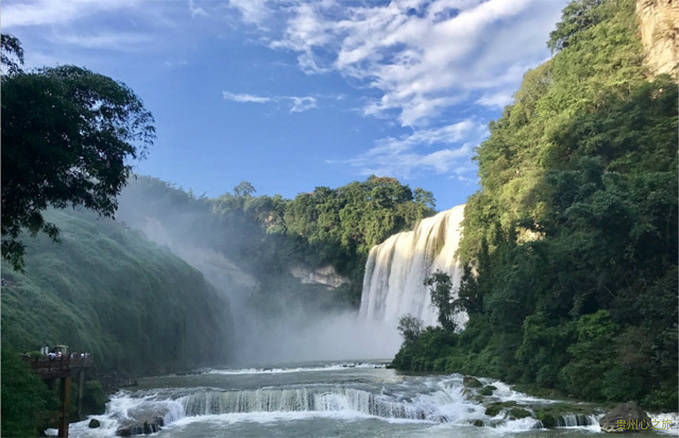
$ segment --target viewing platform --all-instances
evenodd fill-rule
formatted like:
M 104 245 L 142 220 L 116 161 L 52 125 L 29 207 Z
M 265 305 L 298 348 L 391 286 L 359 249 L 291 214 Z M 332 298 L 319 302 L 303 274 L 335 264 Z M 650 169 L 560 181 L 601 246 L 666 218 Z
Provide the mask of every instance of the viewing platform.
M 61 400 L 61 407 L 59 415 L 59 420 L 58 437 L 68 437 L 69 413 L 71 401 L 71 381 L 74 376 L 78 379 L 78 417 L 81 417 L 83 392 L 86 371 L 93 366 L 93 357 L 88 353 L 81 353 L 63 354 L 56 356 L 51 355 L 45 356 L 33 357 L 26 355 L 22 358 L 31 368 L 33 372 L 40 376 L 45 382 L 59 382 L 60 386 Z
M 24 361 L 29 363 L 34 372 L 38 374 L 43 380 L 48 380 L 62 378 L 73 376 L 83 370 L 93 366 L 93 360 L 91 356 L 82 357 L 77 354 L 74 357 L 66 356 L 58 358 L 36 357 L 37 358 L 28 357 L 24 357 Z

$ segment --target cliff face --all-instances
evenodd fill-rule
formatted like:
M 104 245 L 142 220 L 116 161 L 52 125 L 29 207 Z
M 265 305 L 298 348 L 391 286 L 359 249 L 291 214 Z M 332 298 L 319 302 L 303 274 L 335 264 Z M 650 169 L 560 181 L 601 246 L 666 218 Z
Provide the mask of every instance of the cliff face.
M 636 0 L 636 13 L 639 18 L 641 37 L 646 53 L 646 62 L 654 74 L 668 73 L 676 79 L 679 79 L 679 0 Z
M 292 269 L 290 272 L 292 276 L 298 279 L 304 284 L 316 284 L 325 286 L 330 289 L 337 289 L 342 285 L 350 282 L 349 279 L 338 274 L 333 266 L 329 265 L 312 270 L 303 266 L 299 266 Z

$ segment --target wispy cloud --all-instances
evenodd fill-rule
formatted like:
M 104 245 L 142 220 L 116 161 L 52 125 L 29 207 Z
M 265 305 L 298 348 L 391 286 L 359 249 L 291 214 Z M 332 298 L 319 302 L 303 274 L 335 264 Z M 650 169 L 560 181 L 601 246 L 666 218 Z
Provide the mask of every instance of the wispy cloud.
M 513 99 L 513 93 L 510 91 L 503 90 L 493 93 L 485 93 L 475 102 L 478 104 L 489 107 L 494 107 L 503 108 L 507 105 L 511 103 Z
M 310 109 L 317 108 L 317 103 L 315 98 L 310 96 L 301 97 L 291 96 L 292 104 L 290 110 L 292 112 L 302 112 Z
M 153 40 L 150 35 L 138 33 L 108 32 L 96 34 L 58 34 L 54 36 L 53 40 L 62 44 L 76 46 L 89 49 L 108 49 L 122 51 L 134 51 L 142 49 L 144 45 L 148 44 Z
M 139 4 L 139 0 L 73 0 L 65 1 L 39 0 L 30 2 L 3 3 L 2 10 L 2 27 L 7 28 L 52 24 L 64 24 L 91 14 L 126 8 Z
M 433 172 L 437 174 L 446 174 L 451 172 L 461 180 L 467 181 L 471 179 L 474 169 L 470 159 L 475 145 L 488 134 L 484 124 L 470 120 L 465 120 L 460 122 L 433 129 L 425 129 L 415 130 L 411 134 L 399 137 L 388 137 L 379 139 L 371 149 L 355 157 L 345 160 L 327 162 L 346 164 L 357 168 L 359 172 L 364 175 L 376 174 L 394 176 L 400 178 L 407 179 L 418 176 L 424 172 Z
M 289 112 L 303 112 L 312 109 L 317 108 L 317 99 L 312 96 L 263 96 L 244 93 L 234 93 L 227 91 L 223 91 L 222 94 L 224 99 L 235 102 L 242 103 L 252 103 L 263 104 L 273 102 L 287 102 L 289 105 Z
M 268 97 L 254 95 L 250 94 L 242 93 L 233 93 L 226 91 L 222 92 L 224 99 L 236 102 L 243 103 L 266 103 L 271 101 L 272 99 Z
M 259 26 L 263 25 L 264 21 L 270 17 L 271 11 L 267 4 L 267 0 L 228 0 L 228 3 L 231 8 L 238 10 L 241 15 L 243 21 L 251 24 L 255 24 Z
M 230 0 L 231 6 L 239 10 L 243 21 L 257 25 L 262 32 L 262 41 L 273 49 L 290 51 L 296 54 L 299 68 L 309 75 L 337 72 L 361 87 L 379 91 L 379 97 L 367 97 L 361 109 L 364 115 L 389 119 L 411 129 L 411 135 L 379 139 L 367 152 L 346 160 L 334 161 L 356 167 L 362 174 L 377 173 L 408 178 L 424 171 L 444 174 L 462 181 L 473 181 L 472 149 L 487 136 L 486 122 L 469 120 L 454 123 L 455 109 L 474 114 L 474 107 L 501 108 L 510 103 L 525 71 L 545 60 L 548 54 L 544 41 L 568 0 L 395 0 L 388 2 L 354 2 L 349 6 L 340 0 L 293 0 L 282 4 L 264 1 Z M 274 17 L 285 22 L 271 30 L 263 24 Z
M 201 16 L 208 16 L 207 12 L 202 7 L 196 6 L 196 4 L 194 0 L 188 0 L 188 5 L 189 11 L 192 17 Z
M 427 125 L 447 108 L 467 98 L 470 93 L 486 92 L 490 87 L 507 95 L 516 86 L 527 66 L 535 65 L 545 57 L 545 36 L 558 17 L 565 0 L 490 0 L 483 2 L 468 0 L 441 0 L 428 2 L 417 0 L 394 1 L 384 4 L 346 8 L 339 0 L 326 0 L 313 2 L 302 1 L 295 3 L 282 35 L 269 44 L 274 48 L 291 50 L 297 53 L 300 68 L 310 74 L 332 71 L 360 80 L 382 92 L 382 97 L 368 103 L 364 109 L 365 114 L 376 115 L 395 113 L 402 126 Z

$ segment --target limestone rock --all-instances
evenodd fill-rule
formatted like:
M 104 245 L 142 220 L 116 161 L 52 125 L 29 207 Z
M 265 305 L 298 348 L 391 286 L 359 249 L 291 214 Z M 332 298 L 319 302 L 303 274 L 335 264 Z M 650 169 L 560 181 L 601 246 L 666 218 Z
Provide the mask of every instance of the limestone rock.
M 646 63 L 654 75 L 668 73 L 676 79 L 679 77 L 679 0 L 636 0 L 636 12 L 639 22 L 640 35 L 646 54 Z

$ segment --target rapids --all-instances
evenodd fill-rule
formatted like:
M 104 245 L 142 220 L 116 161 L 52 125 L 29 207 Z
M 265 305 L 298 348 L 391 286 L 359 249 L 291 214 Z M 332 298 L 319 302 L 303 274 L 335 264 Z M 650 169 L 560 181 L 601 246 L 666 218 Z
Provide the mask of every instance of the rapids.
M 188 375 L 169 375 L 141 379 L 136 389 L 119 391 L 111 397 L 105 414 L 90 416 L 100 421 L 101 428 L 88 429 L 88 420 L 71 424 L 70 433 L 75 438 L 114 436 L 118 430 L 162 417 L 163 427 L 155 435 L 162 437 L 243 437 L 266 436 L 296 437 L 303 436 L 401 436 L 480 437 L 484 436 L 513 437 L 555 436 L 564 437 L 590 436 L 599 430 L 596 415 L 562 418 L 563 429 L 543 430 L 539 421 L 533 418 L 513 419 L 505 412 L 492 416 L 485 415 L 486 406 L 475 399 L 463 385 L 461 375 L 416 376 L 400 374 L 385 367 L 384 362 L 345 362 L 277 365 L 270 368 L 221 369 L 204 369 Z M 489 401 L 513 401 L 529 410 L 542 404 L 551 404 L 555 401 L 532 397 L 513 390 L 506 384 L 490 379 L 479 379 L 485 384 L 491 384 L 496 387 Z

